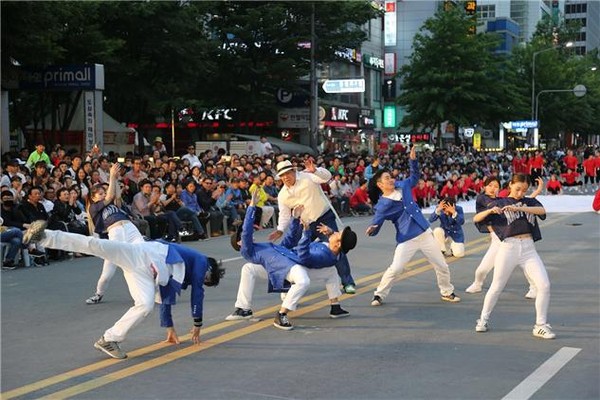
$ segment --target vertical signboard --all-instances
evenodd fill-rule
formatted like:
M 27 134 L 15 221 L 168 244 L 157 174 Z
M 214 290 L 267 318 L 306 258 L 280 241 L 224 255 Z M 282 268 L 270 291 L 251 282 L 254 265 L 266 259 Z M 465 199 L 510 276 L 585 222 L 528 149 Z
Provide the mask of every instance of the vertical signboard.
M 384 58 L 384 74 L 387 75 L 394 75 L 396 72 L 396 54 L 394 53 L 385 53 Z
M 384 106 L 383 125 L 384 128 L 395 128 L 396 126 L 396 108 L 393 104 L 389 106 Z
M 397 36 L 397 27 L 396 4 L 396 0 L 386 0 L 385 3 L 384 30 L 384 46 L 396 46 L 397 42 L 396 40 Z
M 95 114 L 94 95 L 94 91 L 85 91 L 84 94 L 84 142 L 86 151 L 90 151 L 94 144 L 96 123 L 95 125 Z
M 475 133 L 473 136 L 473 148 L 477 150 L 480 150 L 481 146 L 481 134 L 479 133 Z

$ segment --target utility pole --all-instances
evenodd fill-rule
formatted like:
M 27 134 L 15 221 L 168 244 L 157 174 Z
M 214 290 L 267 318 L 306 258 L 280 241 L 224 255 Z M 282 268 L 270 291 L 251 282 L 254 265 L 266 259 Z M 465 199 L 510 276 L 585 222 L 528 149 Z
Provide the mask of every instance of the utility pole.
M 310 123 L 309 128 L 310 132 L 310 145 L 316 152 L 318 149 L 318 131 L 319 127 L 318 110 L 318 87 L 317 70 L 315 58 L 316 50 L 315 14 L 315 1 L 312 2 L 311 23 L 311 36 L 310 59 L 310 92 L 311 90 L 310 99 Z

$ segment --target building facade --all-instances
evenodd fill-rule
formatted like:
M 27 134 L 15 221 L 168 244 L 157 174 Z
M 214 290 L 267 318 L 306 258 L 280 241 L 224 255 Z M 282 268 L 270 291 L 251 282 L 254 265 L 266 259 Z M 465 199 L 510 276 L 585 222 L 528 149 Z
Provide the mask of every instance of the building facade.
M 565 20 L 570 21 L 576 20 L 580 23 L 581 27 L 573 47 L 576 54 L 583 55 L 592 51 L 600 48 L 600 1 L 578 0 L 567 0 L 564 5 L 564 14 Z

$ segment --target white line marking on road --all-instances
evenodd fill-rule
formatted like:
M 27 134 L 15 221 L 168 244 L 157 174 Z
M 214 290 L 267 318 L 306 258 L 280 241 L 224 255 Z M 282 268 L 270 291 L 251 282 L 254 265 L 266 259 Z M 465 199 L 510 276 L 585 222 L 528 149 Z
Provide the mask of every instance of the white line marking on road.
M 244 257 L 236 257 L 227 259 L 220 260 L 224 263 L 240 260 L 244 259 L 242 258 Z
M 556 374 L 556 373 L 582 350 L 579 348 L 564 347 L 559 350 L 539 367 L 501 400 L 523 400 L 528 399 Z

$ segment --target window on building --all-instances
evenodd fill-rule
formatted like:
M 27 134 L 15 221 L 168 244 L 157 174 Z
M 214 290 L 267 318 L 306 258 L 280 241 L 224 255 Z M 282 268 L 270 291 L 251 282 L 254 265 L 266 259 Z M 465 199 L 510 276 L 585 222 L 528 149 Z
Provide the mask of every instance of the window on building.
M 578 42 L 582 41 L 586 41 L 586 32 L 580 32 L 577 34 L 576 41 Z
M 575 49 L 575 54 L 578 55 L 584 55 L 586 54 L 586 50 L 585 46 L 576 46 Z
M 488 5 L 478 5 L 477 8 L 477 18 L 480 19 L 490 19 L 495 18 L 495 6 L 494 4 L 490 4 Z

